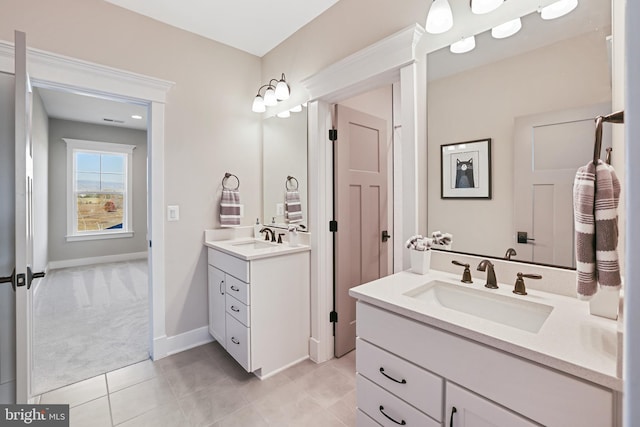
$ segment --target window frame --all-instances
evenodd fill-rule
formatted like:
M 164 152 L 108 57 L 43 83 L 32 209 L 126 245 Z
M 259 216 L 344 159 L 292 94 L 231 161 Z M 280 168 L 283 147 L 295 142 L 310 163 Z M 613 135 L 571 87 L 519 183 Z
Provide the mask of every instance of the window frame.
M 63 138 L 66 144 L 67 156 L 66 172 L 67 176 L 67 187 L 66 208 L 67 226 L 66 241 L 69 242 L 133 237 L 134 233 L 132 221 L 133 182 L 133 150 L 137 147 L 134 145 Z M 85 152 L 107 154 L 125 154 L 125 188 L 123 214 L 123 229 L 92 231 L 80 231 L 76 230 L 77 220 L 77 202 L 75 198 L 75 190 L 76 152 Z

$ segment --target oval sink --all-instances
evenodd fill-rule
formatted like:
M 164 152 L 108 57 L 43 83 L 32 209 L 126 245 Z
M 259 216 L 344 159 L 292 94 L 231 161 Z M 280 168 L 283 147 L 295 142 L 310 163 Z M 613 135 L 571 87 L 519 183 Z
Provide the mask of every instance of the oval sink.
M 487 320 L 530 332 L 537 333 L 553 310 L 552 306 L 519 299 L 455 285 L 437 280 L 435 280 L 405 293 L 404 295 L 438 306 L 475 316 Z

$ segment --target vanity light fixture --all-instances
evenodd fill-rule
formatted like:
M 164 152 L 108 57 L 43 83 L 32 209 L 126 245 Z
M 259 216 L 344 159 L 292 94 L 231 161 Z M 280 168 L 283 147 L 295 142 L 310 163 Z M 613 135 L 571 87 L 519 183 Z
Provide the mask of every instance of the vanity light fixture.
M 285 74 L 283 73 L 280 80 L 275 79 L 271 79 L 268 84 L 263 85 L 259 88 L 256 96 L 253 101 L 252 110 L 254 112 L 261 113 L 265 112 L 267 106 L 275 106 L 280 101 L 288 99 L 290 96 L 290 89 L 287 83 L 286 84 Z M 261 90 L 266 88 L 264 95 L 261 95 Z
M 492 37 L 497 39 L 501 39 L 509 37 L 517 33 L 522 27 L 522 23 L 520 18 L 516 18 L 516 19 L 506 22 L 491 29 L 491 33 Z
M 279 113 L 277 113 L 277 117 L 282 118 L 289 118 L 290 116 L 290 110 L 286 110 Z
M 295 113 L 300 112 L 301 112 L 303 107 L 301 106 L 303 105 L 297 105 L 290 109 L 290 111 Z
M 555 19 L 565 15 L 569 13 L 576 8 L 578 4 L 578 0 L 560 0 L 547 6 L 542 8 L 540 11 L 542 19 L 547 20 Z
M 428 33 L 435 34 L 444 33 L 453 27 L 453 17 L 451 8 L 449 2 L 446 0 L 434 0 L 430 7 L 427 17 L 425 29 Z
M 471 10 L 474 14 L 485 14 L 490 12 L 498 8 L 505 0 L 470 0 L 470 4 Z
M 474 49 L 476 45 L 475 38 L 472 34 L 472 36 L 464 38 L 450 45 L 450 51 L 453 53 L 465 53 L 470 51 Z
M 131 118 L 137 120 L 141 120 L 143 117 L 141 115 L 137 115 L 135 114 L 131 116 Z

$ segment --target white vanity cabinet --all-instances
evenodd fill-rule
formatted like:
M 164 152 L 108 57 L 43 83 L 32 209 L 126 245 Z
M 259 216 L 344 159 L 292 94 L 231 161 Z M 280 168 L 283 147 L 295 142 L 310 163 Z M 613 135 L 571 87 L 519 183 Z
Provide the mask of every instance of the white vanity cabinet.
M 244 369 L 262 378 L 273 374 L 309 357 L 310 322 L 310 256 L 308 251 L 283 254 L 255 259 L 246 260 L 217 249 L 208 248 L 209 332 Z
M 543 425 L 556 426 L 606 427 L 619 425 L 616 415 L 617 393 L 605 388 L 431 326 L 358 300 L 357 307 L 357 350 L 356 354 L 358 425 L 366 425 L 373 420 L 383 426 L 395 426 L 405 421 L 406 425 L 468 427 L 519 427 Z

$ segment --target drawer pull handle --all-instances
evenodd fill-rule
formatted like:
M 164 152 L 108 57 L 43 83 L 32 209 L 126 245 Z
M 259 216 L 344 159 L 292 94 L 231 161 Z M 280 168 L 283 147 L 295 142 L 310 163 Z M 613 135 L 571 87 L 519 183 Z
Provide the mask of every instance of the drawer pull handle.
M 454 406 L 452 409 L 450 419 L 450 427 L 453 427 L 453 419 L 454 415 L 457 411 L 456 407 Z
M 233 305 L 229 308 L 231 308 L 231 310 L 235 312 L 239 312 L 240 310 L 234 306 Z
M 407 382 L 405 379 L 399 380 L 398 380 L 386 374 L 383 367 L 380 367 L 379 370 L 382 375 L 391 380 L 397 383 L 404 384 L 408 383 Z
M 399 425 L 406 425 L 406 423 L 403 419 L 399 422 L 385 413 L 384 410 L 384 408 L 381 404 L 379 407 L 379 411 L 387 418 L 393 422 Z
M 219 291 L 221 295 L 224 295 L 223 287 L 224 285 L 224 281 L 223 279 L 220 283 L 219 287 Z
M 230 288 L 232 288 L 230 289 L 236 292 L 240 291 L 238 290 L 240 289 L 234 286 L 232 284 Z
M 231 337 L 231 340 L 234 344 L 239 345 L 240 343 L 235 337 Z

